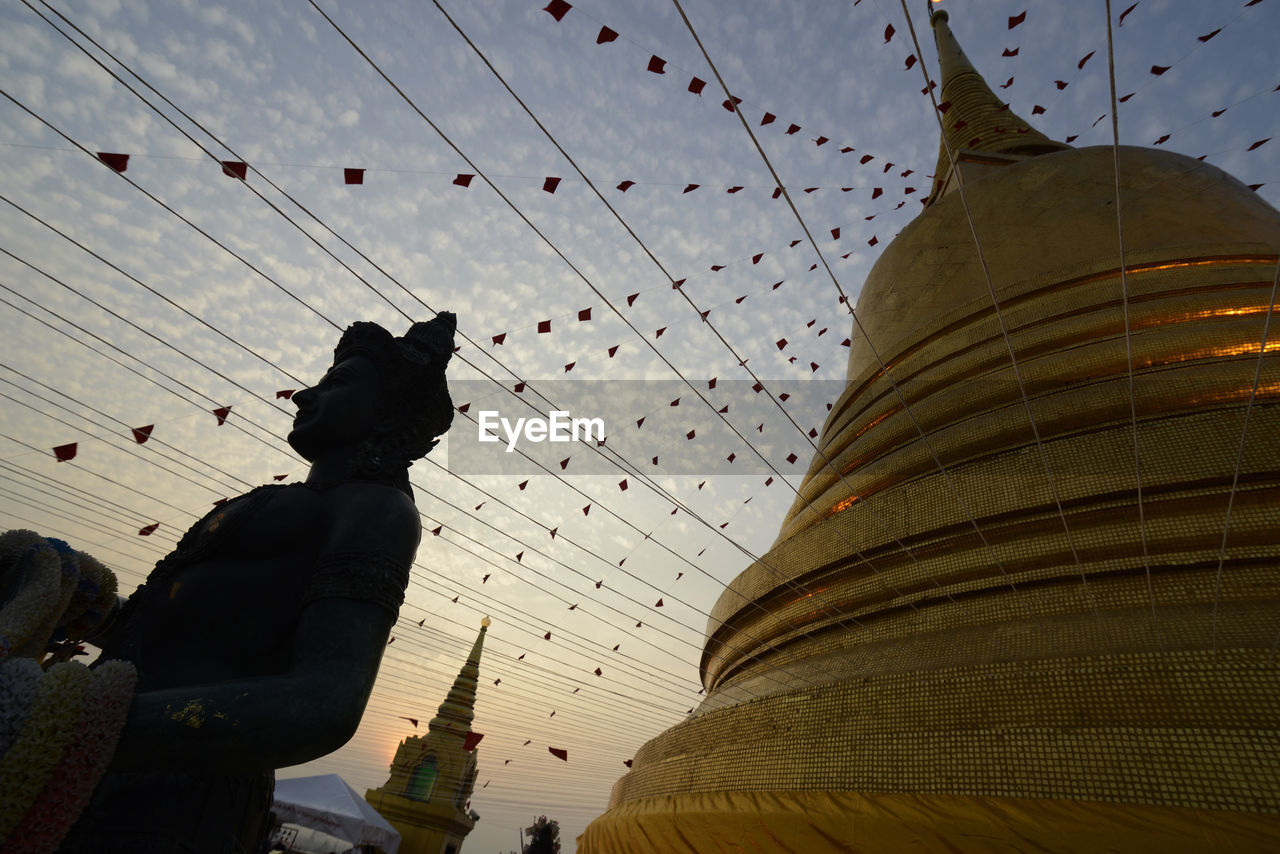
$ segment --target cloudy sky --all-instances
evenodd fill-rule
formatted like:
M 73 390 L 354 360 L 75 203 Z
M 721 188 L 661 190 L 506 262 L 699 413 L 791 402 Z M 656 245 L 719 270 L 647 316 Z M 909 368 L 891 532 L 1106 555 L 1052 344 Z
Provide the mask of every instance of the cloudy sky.
M 542 0 L 340 3 L 5 2 L 0 8 L 0 156 L 4 165 L 0 210 L 0 524 L 63 537 L 115 567 L 128 591 L 214 501 L 280 476 L 296 482 L 306 468 L 284 443 L 294 408 L 275 394 L 319 379 L 342 326 L 371 319 L 398 331 L 443 309 L 458 313 L 461 348 L 449 370 L 459 414 L 449 440 L 411 472 L 427 533 L 364 725 L 347 748 L 280 776 L 338 772 L 357 790 L 383 784 L 396 743 L 433 715 L 485 615 L 491 618 L 474 729 L 484 734 L 469 850 L 512 849 L 518 828 L 542 813 L 560 820 L 566 853 L 638 747 L 699 704 L 698 656 L 707 615 L 724 585 L 771 545 L 826 408 L 841 388 L 852 325 L 840 293 L 855 296 L 882 248 L 920 209 L 937 156 L 937 120 L 923 87 L 936 66 L 922 2 L 851 1 L 683 0 L 683 10 L 664 0 L 582 0 L 556 20 Z M 1113 34 L 1121 143 L 1162 146 L 1222 166 L 1274 204 L 1280 197 L 1280 143 L 1278 130 L 1280 2 L 1140 0 Z M 994 88 L 1047 135 L 1082 146 L 1112 144 L 1106 4 L 947 0 L 955 35 Z M 529 416 L 522 399 L 606 421 L 607 449 L 542 445 L 544 469 L 476 441 L 479 411 Z M 217 160 L 248 162 L 247 181 L 224 175 Z M 96 152 L 130 155 L 124 174 L 104 166 Z M 760 379 L 788 412 L 749 392 Z M 76 442 L 76 458 L 58 463 L 51 448 Z M 722 102 L 734 94 L 754 137 Z M 712 410 L 728 401 L 736 437 Z M 923 46 L 923 66 L 913 62 L 912 25 Z M 130 429 L 149 425 L 153 438 L 139 446 Z M 363 184 L 344 184 L 344 169 L 362 169 Z M 212 409 L 232 408 L 221 427 Z

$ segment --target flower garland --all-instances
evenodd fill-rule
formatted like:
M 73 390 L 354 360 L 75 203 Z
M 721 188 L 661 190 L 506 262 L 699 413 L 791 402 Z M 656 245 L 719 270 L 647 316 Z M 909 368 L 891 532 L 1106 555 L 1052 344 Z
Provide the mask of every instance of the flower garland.
M 0 657 L 28 654 L 42 626 L 47 623 L 62 597 L 62 562 L 55 548 L 33 531 L 13 530 L 0 535 L 0 581 L 7 587 L 17 587 L 0 609 Z M 41 650 L 47 636 L 38 638 Z
M 116 604 L 117 578 L 106 566 L 59 540 L 43 538 L 31 531 L 10 531 L 0 535 L 0 595 L 7 598 L 0 606 L 0 849 L 52 854 L 83 810 L 112 758 L 124 726 L 137 679 L 133 664 L 123 661 L 105 662 L 91 671 L 82 664 L 44 657 L 52 639 L 72 642 L 86 636 L 111 616 Z
M 117 579 L 113 572 L 92 556 L 81 552 L 79 556 L 80 581 L 70 603 L 63 613 L 53 637 L 60 641 L 78 641 L 89 635 L 108 618 L 116 605 Z
M 118 743 L 133 695 L 137 674 L 131 663 L 113 660 L 93 670 L 73 736 L 36 799 L 9 836 L 21 841 L 25 850 L 37 854 L 52 854 L 85 808 Z M 77 663 L 56 666 L 83 668 Z
M 59 559 L 60 581 L 57 598 L 46 612 L 44 620 L 38 625 L 25 647 L 17 647 L 12 654 L 39 658 L 43 655 L 50 640 L 77 588 L 80 578 L 80 564 L 79 555 L 64 541 L 54 538 L 45 538 L 46 542 L 56 550 Z
M 64 663 L 51 668 L 40 681 L 34 701 L 16 740 L 0 760 L 0 841 L 8 840 L 10 834 L 42 791 L 69 742 L 80 715 L 90 674 L 86 667 L 73 663 Z
M 4 756 L 16 740 L 30 712 L 42 673 L 39 664 L 32 659 L 11 659 L 0 660 L 0 756 Z

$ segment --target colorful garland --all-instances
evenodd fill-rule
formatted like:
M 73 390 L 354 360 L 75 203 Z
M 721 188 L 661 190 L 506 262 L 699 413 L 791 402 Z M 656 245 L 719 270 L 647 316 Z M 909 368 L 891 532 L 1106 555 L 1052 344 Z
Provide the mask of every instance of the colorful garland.
M 0 760 L 0 840 L 8 840 L 11 833 L 43 790 L 71 740 L 83 706 L 90 673 L 87 668 L 77 663 L 64 663 L 51 668 L 40 681 L 34 702 L 16 740 Z
M 10 834 L 12 839 L 21 841 L 26 851 L 53 853 L 87 805 L 97 783 L 105 771 L 118 743 L 132 699 L 136 676 L 135 668 L 127 662 L 112 661 L 94 669 L 84 695 L 84 701 L 72 737 L 45 782 L 38 796 Z M 70 667 L 85 669 L 78 663 L 57 664 L 55 669 Z
M 52 854 L 82 812 L 115 751 L 131 705 L 137 674 L 132 663 L 109 661 L 91 670 L 76 662 L 56 662 L 62 656 L 45 657 L 52 641 L 62 641 L 65 649 L 101 626 L 115 611 L 117 582 L 114 574 L 101 563 L 58 540 L 42 538 L 31 531 L 11 531 L 0 535 L 0 607 L 0 849 Z

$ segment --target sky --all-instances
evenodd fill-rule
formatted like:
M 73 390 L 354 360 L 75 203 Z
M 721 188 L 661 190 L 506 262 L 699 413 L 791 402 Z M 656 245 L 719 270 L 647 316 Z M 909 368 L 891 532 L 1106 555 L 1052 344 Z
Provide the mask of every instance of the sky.
M 558 819 L 567 853 L 637 749 L 698 707 L 700 642 L 719 592 L 772 543 L 845 372 L 852 326 L 847 306 L 886 244 L 921 209 L 938 153 L 938 121 L 924 85 L 936 68 L 925 3 L 686 0 L 582 0 L 556 19 L 541 0 L 344 3 L 52 2 L 9 0 L 0 7 L 0 236 L 0 525 L 61 537 L 115 568 L 127 593 L 214 502 L 268 481 L 299 482 L 307 467 L 284 443 L 294 407 L 277 393 L 318 381 L 346 324 L 372 319 L 397 332 L 444 309 L 458 314 L 460 347 L 448 371 L 458 413 L 448 439 L 410 472 L 426 534 L 361 730 L 344 749 L 278 776 L 339 772 L 358 792 L 384 783 L 397 742 L 425 730 L 487 615 L 494 621 L 486 637 L 474 731 L 483 733 L 469 851 L 508 851 L 538 814 Z M 1278 131 L 1280 1 L 1121 0 L 1111 10 L 1115 83 L 1121 144 L 1161 146 L 1221 166 L 1274 205 L 1280 198 L 1280 143 Z M 1106 4 L 946 0 L 954 34 L 998 94 L 1048 136 L 1080 146 L 1113 144 Z M 606 444 L 522 444 L 536 463 L 478 438 L 481 411 L 515 420 L 555 409 L 603 421 Z M 109 169 L 95 153 L 129 154 L 126 172 Z M 247 162 L 246 180 L 224 174 L 220 160 Z M 51 449 L 75 442 L 76 457 L 60 463 Z M 363 184 L 344 184 L 345 169 L 363 169 Z M 733 433 L 714 410 L 728 401 Z

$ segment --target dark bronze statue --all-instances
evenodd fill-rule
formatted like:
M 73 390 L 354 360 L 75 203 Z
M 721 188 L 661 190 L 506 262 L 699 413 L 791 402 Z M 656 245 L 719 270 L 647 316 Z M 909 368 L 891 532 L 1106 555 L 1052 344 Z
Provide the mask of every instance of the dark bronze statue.
M 216 508 L 193 526 L 123 606 L 115 623 L 93 642 L 103 650 L 102 659 L 129 659 L 138 669 L 137 694 L 111 768 L 61 850 L 65 852 L 242 852 L 258 854 L 272 801 L 273 769 L 312 760 L 344 745 L 359 724 L 406 586 L 422 530 L 406 474 L 410 463 L 430 451 L 454 415 L 443 373 L 452 353 L 455 316 L 444 312 L 397 339 L 374 323 L 355 323 L 341 336 L 332 366 L 319 383 L 292 396 L 298 410 L 288 441 L 312 466 L 304 484 L 263 486 Z

